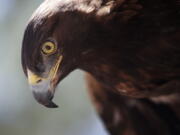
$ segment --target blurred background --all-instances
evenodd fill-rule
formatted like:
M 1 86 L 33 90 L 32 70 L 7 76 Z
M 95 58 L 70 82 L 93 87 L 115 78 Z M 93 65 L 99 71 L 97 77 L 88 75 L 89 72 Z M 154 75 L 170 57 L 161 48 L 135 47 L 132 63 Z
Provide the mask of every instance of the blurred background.
M 22 71 L 20 58 L 21 54 L 21 45 L 24 29 L 29 18 L 33 12 L 40 4 L 44 0 L 0 0 L 0 68 L 0 135 L 107 135 L 100 120 L 97 115 L 90 101 L 90 99 L 87 93 L 82 71 L 75 71 L 69 75 L 66 79 L 63 80 L 57 90 L 54 101 L 59 105 L 59 109 L 48 109 L 38 104 L 33 98 L 31 92 L 28 87 L 27 81 Z

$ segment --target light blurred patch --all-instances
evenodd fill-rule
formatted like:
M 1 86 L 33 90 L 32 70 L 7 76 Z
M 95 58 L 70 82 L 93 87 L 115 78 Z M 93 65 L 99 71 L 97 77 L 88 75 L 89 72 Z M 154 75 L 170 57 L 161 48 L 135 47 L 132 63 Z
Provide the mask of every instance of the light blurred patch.
M 11 14 L 14 4 L 15 4 L 15 0 L 0 0 L 0 4 L 1 2 L 0 7 L 1 10 L 0 15 L 0 21 L 3 21 L 10 12 Z

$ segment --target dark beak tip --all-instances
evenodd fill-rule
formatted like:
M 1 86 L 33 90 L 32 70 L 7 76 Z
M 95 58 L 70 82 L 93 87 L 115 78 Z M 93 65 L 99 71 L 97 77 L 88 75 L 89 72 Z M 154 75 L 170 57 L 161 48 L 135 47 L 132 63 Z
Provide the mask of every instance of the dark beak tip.
M 50 108 L 58 108 L 58 105 L 57 105 L 51 101 L 51 102 L 48 103 L 50 104 L 44 104 L 45 107 Z
M 52 100 L 53 98 L 53 94 L 49 92 L 45 93 L 47 92 L 43 93 L 45 92 L 42 93 L 38 92 L 33 92 L 33 95 L 37 102 L 43 105 L 48 108 L 58 108 L 58 104 L 57 106 Z

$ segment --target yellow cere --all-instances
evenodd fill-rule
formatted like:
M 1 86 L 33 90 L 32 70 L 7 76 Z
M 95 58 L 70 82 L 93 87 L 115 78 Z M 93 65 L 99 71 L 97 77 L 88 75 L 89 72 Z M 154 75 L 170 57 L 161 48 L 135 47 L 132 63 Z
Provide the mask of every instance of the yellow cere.
M 38 83 L 40 81 L 44 80 L 44 78 L 42 78 L 33 73 L 29 70 L 27 70 L 28 74 L 28 80 L 29 84 L 33 85 Z
M 55 77 L 60 66 L 61 62 L 63 58 L 62 54 L 58 59 L 56 63 L 51 69 L 49 73 L 47 78 L 44 78 L 37 75 L 32 72 L 28 69 L 27 68 L 28 76 L 28 81 L 30 85 L 35 85 L 40 82 L 45 80 L 49 80 L 47 79 L 52 80 L 55 78 Z
M 57 48 L 56 44 L 53 43 L 53 42 L 47 41 L 49 42 L 45 42 L 42 46 L 42 52 L 47 55 L 48 55 L 52 54 L 56 52 Z

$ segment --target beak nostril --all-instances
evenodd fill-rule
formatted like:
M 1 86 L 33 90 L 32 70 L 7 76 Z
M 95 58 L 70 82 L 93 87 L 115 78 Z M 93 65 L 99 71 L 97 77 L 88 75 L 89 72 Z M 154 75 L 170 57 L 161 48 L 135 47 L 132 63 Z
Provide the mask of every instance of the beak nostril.
M 43 79 L 39 79 L 39 81 L 38 79 L 36 83 L 40 83 L 42 80 Z

